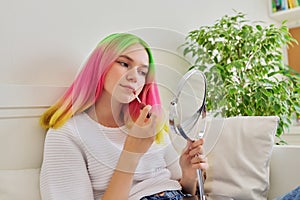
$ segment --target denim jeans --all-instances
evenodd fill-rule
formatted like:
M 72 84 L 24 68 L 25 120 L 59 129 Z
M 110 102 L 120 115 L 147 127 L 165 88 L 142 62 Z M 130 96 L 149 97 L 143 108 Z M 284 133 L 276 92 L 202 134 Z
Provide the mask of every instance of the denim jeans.
M 276 200 L 299 200 L 300 198 L 300 186 L 298 186 L 298 187 L 289 192 L 284 195 L 280 197 L 275 199 Z
M 172 190 L 170 191 L 166 191 L 156 194 L 148 196 L 146 196 L 140 199 L 141 200 L 180 200 L 184 197 L 192 196 L 189 194 L 184 194 L 182 191 L 178 190 Z

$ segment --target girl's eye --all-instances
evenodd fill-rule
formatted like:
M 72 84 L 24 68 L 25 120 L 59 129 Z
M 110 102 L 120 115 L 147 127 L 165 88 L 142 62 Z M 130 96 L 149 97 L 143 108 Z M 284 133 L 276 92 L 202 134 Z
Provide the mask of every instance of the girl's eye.
M 147 71 L 139 70 L 139 74 L 143 76 L 147 76 L 148 72 Z
M 128 67 L 129 65 L 125 62 L 121 61 L 117 61 L 117 64 L 118 62 L 121 66 L 125 67 Z

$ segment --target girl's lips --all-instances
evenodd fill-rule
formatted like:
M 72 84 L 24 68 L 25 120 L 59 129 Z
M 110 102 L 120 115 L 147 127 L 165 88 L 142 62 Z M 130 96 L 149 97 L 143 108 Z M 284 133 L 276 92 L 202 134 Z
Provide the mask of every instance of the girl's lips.
M 133 91 L 135 91 L 135 90 L 132 86 L 126 85 L 124 85 L 120 84 L 120 86 L 126 89 Z

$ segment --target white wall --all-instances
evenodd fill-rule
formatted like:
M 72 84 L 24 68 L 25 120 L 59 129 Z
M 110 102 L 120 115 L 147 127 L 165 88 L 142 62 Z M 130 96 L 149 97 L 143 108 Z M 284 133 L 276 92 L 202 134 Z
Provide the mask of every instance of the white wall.
M 145 27 L 156 27 L 171 30 L 183 36 L 187 34 L 190 30 L 195 29 L 202 25 L 207 25 L 211 24 L 225 14 L 233 15 L 233 9 L 246 13 L 251 20 L 258 20 L 269 21 L 267 0 L 217 0 L 213 1 L 195 0 L 153 0 L 149 1 L 141 0 L 76 0 L 25 0 L 1 0 L 0 15 L 0 84 L 18 84 L 51 85 L 69 85 L 83 61 L 101 38 L 113 32 L 128 31 Z M 159 41 L 165 38 L 155 37 Z

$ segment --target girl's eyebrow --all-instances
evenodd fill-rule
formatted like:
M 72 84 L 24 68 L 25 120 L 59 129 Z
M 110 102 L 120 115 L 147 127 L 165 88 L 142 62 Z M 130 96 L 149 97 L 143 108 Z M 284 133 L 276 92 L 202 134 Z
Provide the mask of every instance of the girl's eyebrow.
M 127 59 L 132 62 L 134 62 L 134 60 L 130 57 L 126 55 L 120 55 L 119 58 L 123 58 Z M 148 68 L 149 68 L 149 66 L 145 64 L 142 64 L 141 67 Z
M 127 59 L 131 61 L 131 62 L 135 61 L 133 59 L 126 55 L 120 55 L 119 58 L 121 57 L 122 59 L 122 57 Z

